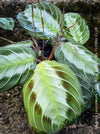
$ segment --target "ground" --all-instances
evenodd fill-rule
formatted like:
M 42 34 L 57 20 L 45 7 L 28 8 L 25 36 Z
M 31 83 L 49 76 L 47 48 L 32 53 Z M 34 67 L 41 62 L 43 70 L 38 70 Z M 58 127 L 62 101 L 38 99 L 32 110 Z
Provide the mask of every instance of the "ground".
M 24 108 L 22 92 L 22 87 L 24 86 L 18 86 L 9 91 L 0 94 L 0 134 L 36 134 L 30 126 L 27 117 L 26 112 Z M 94 29 L 96 26 L 100 32 L 100 15 L 99 11 L 100 7 L 100 1 L 98 0 L 72 0 L 64 0 L 65 3 L 62 3 L 63 0 L 45 0 L 48 1 L 58 5 L 62 11 L 62 7 L 64 7 L 66 12 L 70 11 L 79 12 L 85 17 L 89 26 L 91 33 L 91 37 L 89 41 L 87 42 L 86 47 L 90 50 L 94 52 Z M 14 0 L 1 0 L 0 3 L 0 17 L 13 17 L 15 21 L 15 27 L 13 31 L 8 31 L 0 29 L 0 36 L 4 37 L 13 41 L 16 42 L 28 39 L 31 39 L 29 35 L 21 28 L 16 19 L 16 15 L 21 11 L 24 10 L 26 4 L 31 2 L 30 1 L 32 0 L 26 0 L 28 1 L 22 0 L 18 0 L 20 1 Z M 98 126 L 96 130 L 95 127 L 95 121 L 96 116 L 94 112 L 94 101 L 91 109 L 83 113 L 79 120 L 74 123 L 74 124 L 67 126 L 58 133 L 59 134 L 99 134 L 100 132 L 100 114 L 97 115 L 98 121 Z M 0 46 L 7 45 L 7 42 L 0 40 Z M 98 48 L 99 57 L 100 55 L 100 48 Z M 100 42 L 100 38 L 98 36 L 98 42 Z M 33 1 L 36 2 L 36 1 L 37 0 Z M 100 106 L 99 109 L 100 111 Z

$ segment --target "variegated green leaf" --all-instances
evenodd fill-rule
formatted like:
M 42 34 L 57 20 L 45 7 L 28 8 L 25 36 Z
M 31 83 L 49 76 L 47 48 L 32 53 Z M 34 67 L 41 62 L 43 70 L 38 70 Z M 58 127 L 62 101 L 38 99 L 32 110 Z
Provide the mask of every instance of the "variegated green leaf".
M 58 7 L 57 7 L 54 5 L 50 3 L 44 2 L 40 2 L 41 10 L 44 23 L 44 38 L 47 39 L 53 38 L 56 37 L 57 34 L 60 30 L 60 26 L 62 22 L 62 14 Z M 25 10 L 17 15 L 17 18 L 20 24 L 31 36 L 35 36 L 34 27 L 33 28 L 32 13 L 32 6 L 30 5 L 28 5 Z M 36 29 L 36 37 L 40 39 L 43 39 L 43 31 L 41 18 L 40 11 L 38 4 L 39 3 L 37 3 L 33 5 L 34 13 L 34 21 Z
M 48 61 L 44 61 L 37 65 L 36 70 L 35 68 L 34 73 L 26 83 L 24 86 L 23 93 L 24 103 L 26 111 L 27 111 L 28 117 L 30 124 L 37 132 L 44 133 L 52 134 L 57 132 L 58 131 L 67 124 L 68 124 L 74 120 L 81 114 L 82 110 L 83 102 L 81 90 L 80 85 L 77 78 L 74 74 L 70 69 L 69 67 L 64 64 L 60 64 L 54 61 L 50 61 L 46 60 Z
M 8 30 L 13 30 L 14 26 L 14 20 L 11 18 L 0 18 L 0 28 L 2 28 Z
M 26 81 L 33 72 L 34 67 L 36 66 L 36 62 L 35 61 L 36 55 L 34 51 L 31 51 L 33 50 L 24 46 L 15 46 L 17 45 L 10 47 L 0 47 L 0 92 L 2 92 L 6 91 L 16 85 L 19 85 L 25 83 Z
M 75 41 L 73 42 L 78 42 L 80 44 L 85 44 L 89 38 L 90 34 L 88 26 L 83 18 L 77 13 L 66 13 L 64 16 L 64 27 L 63 32 L 62 32 L 66 39 L 72 42 Z
M 14 44 L 10 44 L 5 47 L 15 47 L 22 46 L 23 45 L 27 47 L 31 47 L 34 43 L 30 40 L 28 40 L 24 41 L 18 42 Z
M 80 82 L 83 94 L 84 101 L 85 105 L 83 106 L 87 109 L 90 108 L 91 102 L 91 98 L 93 97 L 94 93 L 94 85 L 96 77 L 95 78 L 96 74 L 95 72 L 100 75 L 100 69 L 99 71 L 100 63 L 100 59 L 96 58 L 96 57 L 93 53 L 88 50 L 83 46 L 75 44 L 75 46 L 73 46 L 73 44 L 69 42 L 66 43 L 61 45 L 57 47 L 56 51 L 55 52 L 55 57 L 58 62 L 67 64 L 73 71 L 76 75 L 78 78 L 79 82 Z

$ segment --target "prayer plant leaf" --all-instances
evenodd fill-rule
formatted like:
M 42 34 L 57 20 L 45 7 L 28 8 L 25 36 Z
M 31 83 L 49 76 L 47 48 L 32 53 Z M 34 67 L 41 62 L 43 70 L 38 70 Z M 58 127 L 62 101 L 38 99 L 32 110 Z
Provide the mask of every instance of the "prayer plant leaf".
M 57 132 L 58 131 L 67 124 L 68 124 L 77 118 L 81 114 L 83 106 L 83 101 L 82 94 L 81 90 L 80 85 L 77 78 L 67 65 L 58 63 L 56 61 L 52 61 L 46 60 L 48 61 L 44 61 L 37 65 L 36 70 L 35 68 L 34 73 L 29 79 L 24 86 L 23 93 L 24 103 L 26 111 L 27 111 L 28 117 L 30 124 L 37 132 L 44 133 L 52 134 Z
M 0 47 L 0 92 L 2 92 L 6 91 L 14 86 L 22 84 L 26 82 L 26 81 L 33 72 L 34 67 L 36 66 L 36 62 L 35 60 L 36 56 L 35 51 L 30 48 L 28 48 L 24 46 L 13 46 L 11 47 Z
M 97 72 L 100 76 L 100 68 L 99 70 L 100 64 L 100 59 L 97 58 L 96 55 L 95 55 L 83 46 L 75 44 L 75 47 L 71 42 L 67 42 L 67 43 L 59 45 L 56 49 L 55 52 L 55 57 L 58 62 L 67 64 L 75 74 L 77 77 L 80 83 L 82 90 L 84 101 L 84 110 L 89 109 L 91 106 L 91 99 L 93 98 L 94 92 L 95 79 L 96 73 L 94 72 Z
M 14 20 L 11 18 L 0 18 L 0 28 L 2 28 L 6 30 L 13 30 L 14 26 Z
M 44 39 L 48 39 L 56 37 L 58 32 L 60 31 L 60 26 L 62 22 L 62 14 L 58 7 L 57 7 L 54 5 L 50 3 L 46 2 L 40 2 L 41 10 L 42 15 L 44 23 Z M 28 5 L 24 11 L 19 13 L 17 16 L 17 18 L 20 24 L 30 35 L 34 37 L 35 35 L 35 34 L 32 18 L 32 6 L 30 5 Z M 37 3 L 33 5 L 34 13 L 34 21 L 36 32 L 36 37 L 40 39 L 43 39 L 43 31 L 41 18 L 40 11 L 38 4 L 39 3 Z
M 25 40 L 27 41 L 23 41 L 12 44 L 7 45 L 6 47 L 15 47 L 22 46 L 31 47 L 34 43 L 30 40 Z
M 77 13 L 66 13 L 64 16 L 64 28 L 62 32 L 66 39 L 72 42 L 78 42 L 80 44 L 85 44 L 89 38 L 90 34 L 88 26 L 83 18 Z

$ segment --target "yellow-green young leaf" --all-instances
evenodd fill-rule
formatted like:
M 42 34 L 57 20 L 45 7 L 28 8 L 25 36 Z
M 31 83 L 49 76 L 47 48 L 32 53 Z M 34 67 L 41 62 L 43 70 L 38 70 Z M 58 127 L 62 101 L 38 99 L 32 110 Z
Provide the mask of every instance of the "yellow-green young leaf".
M 55 57 L 58 62 L 66 64 L 71 68 L 77 77 L 80 83 L 82 90 L 84 101 L 85 106 L 84 104 L 84 106 L 85 110 L 90 108 L 91 106 L 91 99 L 93 98 L 94 94 L 94 85 L 96 78 L 96 73 L 95 73 L 96 71 L 99 77 L 100 75 L 100 68 L 99 70 L 100 64 L 100 59 L 99 59 L 91 52 L 83 46 L 75 44 L 74 46 L 71 42 L 67 42 L 67 43 L 59 45 L 56 49 L 55 53 Z
M 62 14 L 58 7 L 57 7 L 54 5 L 50 3 L 46 2 L 40 2 L 41 11 L 43 19 L 44 25 L 44 38 L 47 39 L 48 39 L 56 37 L 57 34 L 60 30 L 60 26 L 62 22 Z M 41 17 L 40 13 L 40 9 L 38 3 L 37 3 L 33 5 L 34 13 L 34 20 L 35 28 L 36 28 L 34 31 L 34 28 L 32 18 L 32 6 L 30 5 L 27 6 L 25 10 L 17 15 L 17 18 L 20 24 L 31 36 L 35 36 L 35 31 L 36 29 L 36 37 L 40 39 L 43 39 L 43 31 Z
M 8 30 L 13 30 L 14 26 L 14 20 L 11 18 L 0 18 L 0 28 L 2 28 Z
M 33 72 L 33 68 L 34 69 L 36 65 L 36 60 L 35 62 L 36 57 L 36 53 L 31 48 L 27 48 L 27 47 L 23 45 L 24 46 L 21 46 L 17 45 L 19 46 L 14 45 L 16 46 L 5 47 L 1 47 L 0 50 L 0 92 L 2 92 L 6 91 L 14 86 L 19 85 L 25 83 Z
M 78 42 L 80 44 L 85 44 L 89 38 L 90 34 L 88 26 L 83 18 L 77 13 L 72 13 L 73 12 L 69 13 L 66 13 L 64 16 L 64 28 L 62 32 L 66 39 L 72 42 Z
M 80 85 L 77 78 L 67 65 L 58 63 L 55 61 L 50 61 L 46 60 L 48 61 L 44 61 L 37 65 L 36 70 L 35 68 L 34 73 L 29 79 L 24 86 L 23 93 L 24 102 L 25 108 L 27 112 L 30 125 L 38 132 L 42 133 L 42 132 L 50 134 L 56 133 L 57 132 L 67 124 L 68 124 L 74 120 L 80 115 L 82 111 L 83 103 L 82 95 Z

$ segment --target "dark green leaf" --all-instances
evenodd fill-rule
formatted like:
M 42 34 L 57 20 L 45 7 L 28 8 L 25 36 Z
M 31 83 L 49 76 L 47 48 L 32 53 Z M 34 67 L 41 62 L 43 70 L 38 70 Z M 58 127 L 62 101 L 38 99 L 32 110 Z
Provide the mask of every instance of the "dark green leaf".
M 14 20 L 11 18 L 0 18 L 0 28 L 2 28 L 8 30 L 13 30 L 14 26 Z

